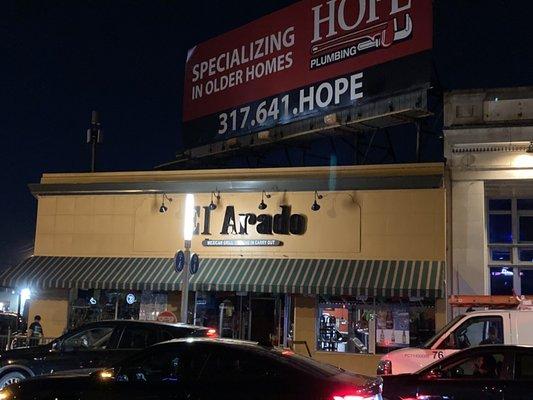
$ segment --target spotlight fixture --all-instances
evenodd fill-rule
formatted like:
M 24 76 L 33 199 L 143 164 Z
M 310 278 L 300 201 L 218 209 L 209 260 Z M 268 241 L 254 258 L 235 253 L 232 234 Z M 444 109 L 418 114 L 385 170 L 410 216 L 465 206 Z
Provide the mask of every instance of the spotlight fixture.
M 324 197 L 323 196 L 317 193 L 319 192 L 315 191 L 314 194 L 314 202 L 311 207 L 312 212 L 313 211 L 316 211 L 320 210 L 321 206 L 318 204 L 317 199 L 320 200 Z
M 528 149 L 527 147 L 526 153 L 532 154 L 533 152 L 533 142 L 532 140 L 529 144 Z
M 211 201 L 209 205 L 209 209 L 211 210 L 215 210 L 217 207 L 217 205 L 220 200 L 220 193 L 218 190 L 215 192 L 211 192 Z M 213 198 L 216 198 L 216 205 L 213 201 Z
M 267 194 L 263 189 L 262 193 L 262 197 L 261 202 L 258 207 L 259 210 L 263 210 L 267 208 L 267 204 L 264 201 L 264 197 L 265 197 L 270 200 L 271 196 L 270 194 Z
M 165 204 L 165 199 L 169 201 L 170 202 L 172 202 L 172 198 L 169 198 L 164 192 L 162 198 L 162 203 L 159 209 L 160 214 L 161 213 L 165 213 L 168 209 L 168 208 Z

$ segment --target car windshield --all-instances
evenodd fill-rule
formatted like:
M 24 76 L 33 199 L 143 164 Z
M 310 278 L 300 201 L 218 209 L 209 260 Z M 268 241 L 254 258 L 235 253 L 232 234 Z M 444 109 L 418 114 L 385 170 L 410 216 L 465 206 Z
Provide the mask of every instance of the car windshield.
M 423 348 L 428 349 L 433 347 L 433 346 L 442 335 L 448 330 L 465 315 L 460 314 L 462 315 L 459 315 L 453 319 L 436 333 L 436 334 L 420 347 Z

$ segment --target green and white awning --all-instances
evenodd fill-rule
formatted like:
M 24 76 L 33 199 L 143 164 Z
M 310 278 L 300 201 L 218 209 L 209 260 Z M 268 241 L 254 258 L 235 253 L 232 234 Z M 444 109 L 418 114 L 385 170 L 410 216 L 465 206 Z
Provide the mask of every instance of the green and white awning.
M 389 297 L 443 297 L 444 261 L 343 260 L 323 259 L 248 259 L 214 258 L 201 260 L 200 270 L 190 278 L 191 291 L 232 291 L 278 293 L 317 294 Z M 56 257 L 34 256 L 0 274 L 0 284 L 5 287 L 68 288 L 142 290 L 180 290 L 181 274 L 175 272 L 172 258 Z

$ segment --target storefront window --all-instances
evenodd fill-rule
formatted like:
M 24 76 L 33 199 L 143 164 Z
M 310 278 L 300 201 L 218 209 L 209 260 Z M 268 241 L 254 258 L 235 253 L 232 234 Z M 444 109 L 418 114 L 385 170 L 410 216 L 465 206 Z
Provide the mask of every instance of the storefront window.
M 153 321 L 157 320 L 159 314 L 167 309 L 168 297 L 166 293 L 158 292 L 147 291 L 143 291 L 141 297 L 139 313 L 139 320 Z
M 319 301 L 317 328 L 317 348 L 320 351 L 352 353 L 374 353 L 383 354 L 399 348 L 417 346 L 429 339 L 435 333 L 435 311 L 433 302 L 414 301 L 382 300 L 377 301 L 367 299 L 364 301 L 328 298 L 321 297 Z
M 322 302 L 319 307 L 318 335 L 317 342 L 317 349 L 324 351 L 356 353 L 368 353 L 369 339 L 369 323 L 373 316 L 372 307 L 365 307 L 365 304 L 356 302 L 330 302 Z
M 73 329 L 84 324 L 103 320 L 122 319 L 139 319 L 142 300 L 142 292 L 133 290 L 129 291 L 105 290 L 90 289 L 88 290 L 78 289 L 76 298 L 72 299 L 69 318 L 69 329 Z M 156 307 L 148 305 L 150 311 Z

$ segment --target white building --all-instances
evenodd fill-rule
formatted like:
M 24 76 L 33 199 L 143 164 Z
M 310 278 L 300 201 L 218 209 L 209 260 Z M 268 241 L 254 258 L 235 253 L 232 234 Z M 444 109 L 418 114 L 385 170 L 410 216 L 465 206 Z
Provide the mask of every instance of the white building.
M 449 294 L 516 294 L 533 294 L 533 87 L 483 90 L 453 91 L 445 95 L 444 116 L 444 154 L 447 160 L 447 176 L 448 198 L 447 202 L 448 226 L 447 232 L 448 254 L 447 286 Z

